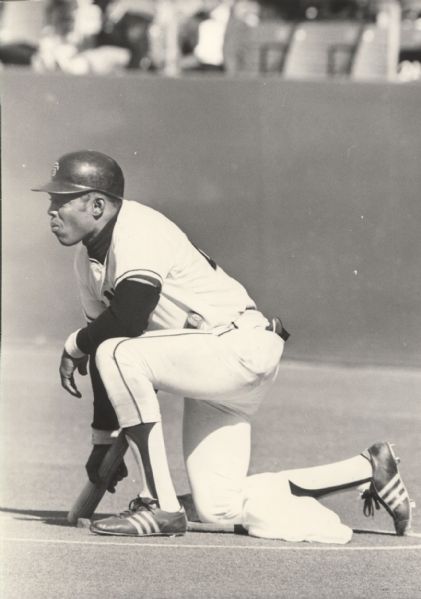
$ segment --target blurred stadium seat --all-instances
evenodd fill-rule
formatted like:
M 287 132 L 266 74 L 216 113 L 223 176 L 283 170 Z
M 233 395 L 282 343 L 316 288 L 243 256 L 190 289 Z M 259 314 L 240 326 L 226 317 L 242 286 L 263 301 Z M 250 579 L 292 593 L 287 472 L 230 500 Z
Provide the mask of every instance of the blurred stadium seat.
M 278 20 L 274 21 L 264 21 L 253 27 L 237 22 L 232 23 L 228 25 L 224 50 L 226 70 L 230 74 L 239 73 L 258 74 L 264 72 L 282 72 L 284 63 L 288 50 L 294 27 L 293 23 Z
M 400 50 L 401 58 L 405 59 L 413 55 L 419 59 L 421 56 L 421 17 L 416 19 L 404 19 L 402 22 L 401 31 Z
M 396 78 L 399 56 L 401 21 L 401 10 L 398 2 L 388 2 L 379 13 L 375 24 L 368 24 L 365 28 L 356 52 L 355 59 L 353 63 L 351 75 L 353 79 L 364 80 L 383 79 L 392 79 Z
M 20 42 L 37 44 L 40 36 L 41 30 L 44 24 L 45 18 L 45 1 L 38 1 L 36 2 L 2 2 L 2 9 L 0 31 L 0 39 L 2 43 L 9 43 Z
M 379 29 L 376 25 L 370 25 L 365 27 L 359 46 L 356 53 L 352 71 L 352 75 L 354 79 L 386 79 L 388 74 L 387 51 L 388 38 L 387 31 Z
M 360 22 L 344 21 L 315 21 L 313 22 L 302 22 L 296 28 L 289 52 L 286 58 L 284 76 L 290 78 L 324 78 L 334 75 L 349 75 L 355 50 L 360 36 L 361 26 Z

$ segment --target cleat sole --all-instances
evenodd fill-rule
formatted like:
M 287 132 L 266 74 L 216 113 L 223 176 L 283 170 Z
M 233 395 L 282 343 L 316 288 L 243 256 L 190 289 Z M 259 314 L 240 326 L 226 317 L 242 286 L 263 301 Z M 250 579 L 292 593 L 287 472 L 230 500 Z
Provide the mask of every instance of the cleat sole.
M 183 536 L 187 533 L 183 532 L 170 532 L 166 533 L 164 532 L 144 534 L 140 535 L 138 534 L 134 534 L 119 532 L 115 532 L 93 529 L 91 526 L 90 531 L 92 534 L 96 534 L 110 536 L 121 536 L 134 538 L 153 537 L 168 537 Z

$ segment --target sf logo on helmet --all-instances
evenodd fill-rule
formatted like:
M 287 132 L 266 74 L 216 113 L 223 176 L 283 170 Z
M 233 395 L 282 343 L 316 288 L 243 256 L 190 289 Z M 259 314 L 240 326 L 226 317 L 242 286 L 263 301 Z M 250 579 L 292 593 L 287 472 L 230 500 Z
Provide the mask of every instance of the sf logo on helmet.
M 51 177 L 54 178 L 56 175 L 60 167 L 59 162 L 54 162 L 51 173 Z

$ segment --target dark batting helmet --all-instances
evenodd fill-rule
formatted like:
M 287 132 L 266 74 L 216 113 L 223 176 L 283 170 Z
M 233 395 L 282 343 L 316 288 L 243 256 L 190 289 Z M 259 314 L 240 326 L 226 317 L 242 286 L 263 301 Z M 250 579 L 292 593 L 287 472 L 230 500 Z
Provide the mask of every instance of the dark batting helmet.
M 115 160 L 101 152 L 90 150 L 82 150 L 63 155 L 53 166 L 50 181 L 44 185 L 32 189 L 32 191 L 46 192 L 52 194 L 70 195 L 78 193 L 82 194 L 91 191 L 98 191 L 118 199 L 123 199 L 124 189 L 124 178 L 122 170 Z

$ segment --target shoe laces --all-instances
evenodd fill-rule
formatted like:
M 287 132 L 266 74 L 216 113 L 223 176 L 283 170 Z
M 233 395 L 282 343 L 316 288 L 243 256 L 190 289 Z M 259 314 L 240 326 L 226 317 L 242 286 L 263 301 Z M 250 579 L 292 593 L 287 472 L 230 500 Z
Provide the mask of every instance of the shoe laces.
M 118 515 L 123 518 L 129 516 L 134 512 L 143 511 L 153 511 L 157 506 L 157 500 L 150 498 L 143 498 L 138 496 L 131 500 L 127 510 Z
M 369 488 L 365 489 L 361 494 L 361 498 L 364 502 L 363 508 L 363 512 L 366 517 L 374 517 L 375 509 L 379 510 L 381 506 L 374 489 L 372 483 Z

